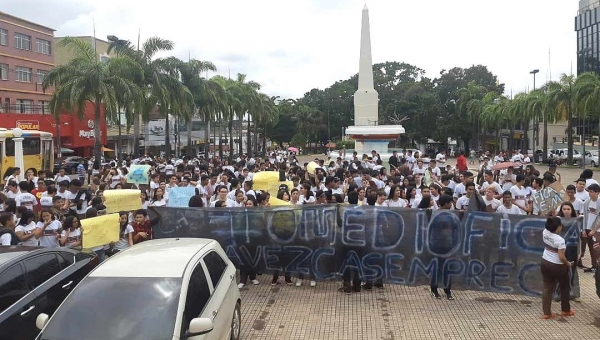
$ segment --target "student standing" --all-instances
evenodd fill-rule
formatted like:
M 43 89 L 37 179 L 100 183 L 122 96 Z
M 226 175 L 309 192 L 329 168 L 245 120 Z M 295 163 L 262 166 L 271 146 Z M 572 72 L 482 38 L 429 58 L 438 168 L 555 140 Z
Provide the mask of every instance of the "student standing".
M 442 257 L 437 257 L 437 271 L 432 274 L 430 286 L 430 293 L 433 298 L 437 299 L 441 299 L 441 296 L 438 291 L 439 279 L 443 280 L 443 268 L 447 259 Z M 443 194 L 438 201 L 438 205 L 440 210 L 450 210 L 452 207 L 453 199 L 451 196 Z M 444 291 L 446 295 L 447 300 L 455 300 L 451 290 L 451 278 L 448 278 L 448 283 L 444 282 Z M 441 241 L 440 237 L 444 237 L 446 230 L 441 230 L 438 235 L 431 235 L 436 238 L 437 238 Z
M 565 251 L 566 247 L 565 240 L 560 236 L 563 226 L 560 217 L 548 217 L 543 234 L 543 239 L 545 246 L 541 262 L 541 271 L 544 285 L 542 298 L 543 310 L 543 314 L 542 319 L 549 319 L 556 316 L 551 311 L 552 296 L 557 283 L 561 285 L 561 304 L 562 316 L 572 316 L 576 313 L 570 308 L 569 295 L 570 284 L 569 281 L 569 270 L 572 265 L 565 257 Z

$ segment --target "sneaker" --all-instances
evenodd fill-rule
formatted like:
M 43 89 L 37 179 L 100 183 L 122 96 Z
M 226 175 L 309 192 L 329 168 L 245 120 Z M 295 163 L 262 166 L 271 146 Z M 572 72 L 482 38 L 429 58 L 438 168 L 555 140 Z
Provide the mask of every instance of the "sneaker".
M 300 279 L 298 279 L 295 284 L 296 287 L 300 287 L 302 284 L 302 280 Z
M 271 286 L 274 286 L 278 284 L 278 280 L 277 279 L 273 279 L 271 283 Z
M 244 283 L 239 283 L 238 285 L 238 289 L 242 289 L 245 285 Z
M 431 296 L 436 299 L 441 299 L 441 296 L 437 290 L 433 290 L 431 291 L 430 292 Z
M 573 316 L 575 315 L 575 311 L 571 309 L 569 312 L 561 312 L 561 316 Z
M 384 289 L 384 285 L 382 284 L 374 284 L 375 287 L 379 289 Z
M 310 281 L 310 285 L 311 287 L 315 287 L 316 285 L 316 281 Z
M 259 281 L 256 279 L 252 280 L 251 279 L 251 283 L 254 285 L 259 285 Z
M 587 273 L 594 273 L 596 272 L 596 268 L 585 268 L 583 271 Z
M 557 315 L 555 314 L 551 314 L 549 315 L 544 315 L 543 314 L 542 319 L 546 320 L 548 319 L 552 319 Z
M 446 296 L 447 300 L 455 300 L 455 299 L 452 294 L 453 293 L 448 293 Z
M 288 285 L 293 285 L 293 281 L 292 283 L 291 279 L 285 279 L 285 283 Z
M 338 293 L 339 292 L 343 293 L 347 295 L 351 295 L 352 294 L 352 290 L 349 289 L 345 287 L 341 287 L 338 289 Z
M 352 290 L 353 292 L 358 293 L 361 291 L 361 287 L 359 286 L 357 287 L 353 287 Z
M 372 291 L 373 287 L 373 285 L 371 284 L 364 284 L 363 287 L 366 291 Z

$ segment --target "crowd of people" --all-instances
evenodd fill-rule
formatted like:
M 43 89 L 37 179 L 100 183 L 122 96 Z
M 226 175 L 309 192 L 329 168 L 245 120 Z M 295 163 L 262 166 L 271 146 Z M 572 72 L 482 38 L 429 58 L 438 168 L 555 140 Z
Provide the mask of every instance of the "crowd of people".
M 543 210 L 534 198 L 537 192 L 561 180 L 556 164 L 550 164 L 547 171 L 541 171 L 516 149 L 510 153 L 482 154 L 478 159 L 469 153 L 469 165 L 465 153 L 459 152 L 455 166 L 447 162 L 445 150 L 428 159 L 409 150 L 401 154 L 394 152 L 386 165 L 376 151 L 363 155 L 354 154 L 348 160 L 344 156 L 326 160 L 316 158 L 312 163 L 300 163 L 292 152 L 274 150 L 267 157 L 254 158 L 243 155 L 234 160 L 198 157 L 164 158 L 147 155 L 110 162 L 95 170 L 83 162 L 77 167 L 75 176 L 68 176 L 63 168 L 55 174 L 49 170 L 27 169 L 23 175 L 19 168 L 8 168 L 3 177 L 5 185 L 0 194 L 0 240 L 2 245 L 21 244 L 82 249 L 81 219 L 107 214 L 102 194 L 107 190 L 140 189 L 141 210 L 120 212 L 120 240 L 94 249 L 100 259 L 152 238 L 147 211 L 148 207 L 167 205 L 170 190 L 175 187 L 196 187 L 196 193 L 189 201 L 189 207 L 268 207 L 271 194 L 291 205 L 318 204 L 347 204 L 420 209 L 474 210 L 510 214 L 548 216 L 542 271 L 551 298 L 556 294 L 555 285 L 560 282 L 559 296 L 563 299 L 563 313 L 570 313 L 569 298 L 579 302 L 580 296 L 576 266 L 583 267 L 582 259 L 588 247 L 591 259 L 597 259 L 594 248 L 600 187 L 591 170 L 583 170 L 575 185 L 566 186 L 567 199 L 549 212 Z M 560 217 L 584 216 L 580 248 L 571 249 L 560 241 Z M 293 186 L 281 185 L 277 192 L 254 190 L 253 177 L 257 172 L 277 171 L 281 181 L 291 181 Z M 367 282 L 362 285 L 357 273 L 344 273 L 344 285 L 339 291 L 348 294 L 383 286 L 382 282 Z M 132 164 L 146 164 L 150 166 L 148 184 L 137 186 L 126 181 Z M 249 279 L 254 284 L 258 284 L 255 273 L 242 270 L 239 286 L 243 287 Z M 302 286 L 302 275 L 294 283 L 288 273 L 284 273 L 284 282 L 289 285 Z M 450 285 L 443 287 L 447 299 L 454 300 Z M 432 281 L 431 296 L 441 298 L 437 286 Z M 544 316 L 550 309 L 544 289 Z M 595 272 L 598 263 L 592 260 L 592 268 L 585 268 L 585 272 Z M 279 284 L 279 273 L 274 274 L 271 284 Z M 568 271 L 556 266 L 571 267 Z M 314 287 L 317 283 L 311 280 L 310 285 Z

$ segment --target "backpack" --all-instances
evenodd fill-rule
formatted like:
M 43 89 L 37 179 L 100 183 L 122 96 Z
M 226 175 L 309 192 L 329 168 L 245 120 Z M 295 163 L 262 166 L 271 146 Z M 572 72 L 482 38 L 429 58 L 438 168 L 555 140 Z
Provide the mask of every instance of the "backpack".
M 2 230 L 0 230 L 0 237 L 5 234 L 7 234 L 7 233 L 11 235 L 11 241 L 10 245 L 18 245 L 19 243 L 19 239 L 13 230 L 6 228 Z

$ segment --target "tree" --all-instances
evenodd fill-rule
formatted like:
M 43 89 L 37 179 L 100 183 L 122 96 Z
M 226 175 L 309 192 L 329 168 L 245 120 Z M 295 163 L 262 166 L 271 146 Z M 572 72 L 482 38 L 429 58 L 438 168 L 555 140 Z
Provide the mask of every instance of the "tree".
M 549 82 L 544 86 L 547 92 L 548 100 L 548 108 L 553 111 L 559 120 L 567 120 L 567 138 L 568 154 L 567 163 L 572 166 L 573 162 L 573 120 L 573 116 L 576 102 L 575 97 L 577 93 L 577 87 L 575 83 L 576 76 L 572 75 L 567 75 L 563 73 L 558 82 L 553 81 Z
M 575 83 L 577 88 L 576 99 L 575 97 L 576 103 L 577 111 L 585 115 L 589 115 L 595 117 L 600 117 L 600 77 L 598 74 L 591 72 L 586 72 L 578 77 Z M 600 155 L 600 140 L 597 147 Z
M 528 113 L 527 115 L 532 118 L 543 121 L 544 131 L 542 142 L 543 153 L 542 156 L 544 161 L 547 161 L 548 149 L 548 122 L 553 119 L 553 115 L 551 115 L 551 110 L 548 109 L 548 98 L 544 88 L 530 92 L 527 96 L 525 105 L 525 109 Z
M 93 47 L 90 43 L 70 37 L 65 37 L 59 44 L 73 52 L 73 57 L 67 64 L 58 66 L 51 70 L 44 79 L 43 88 L 47 89 L 50 85 L 55 87 L 52 100 L 55 108 L 63 105 L 82 118 L 87 104 L 92 104 L 94 108 L 94 128 L 95 142 L 94 146 L 95 168 L 99 168 L 102 155 L 101 148 L 101 135 L 100 131 L 102 107 L 109 111 L 115 111 L 118 104 L 118 95 L 127 98 L 138 101 L 141 97 L 141 89 L 134 83 L 143 77 L 143 71 L 135 61 L 126 56 L 118 56 L 110 59 L 106 62 L 100 62 Z

